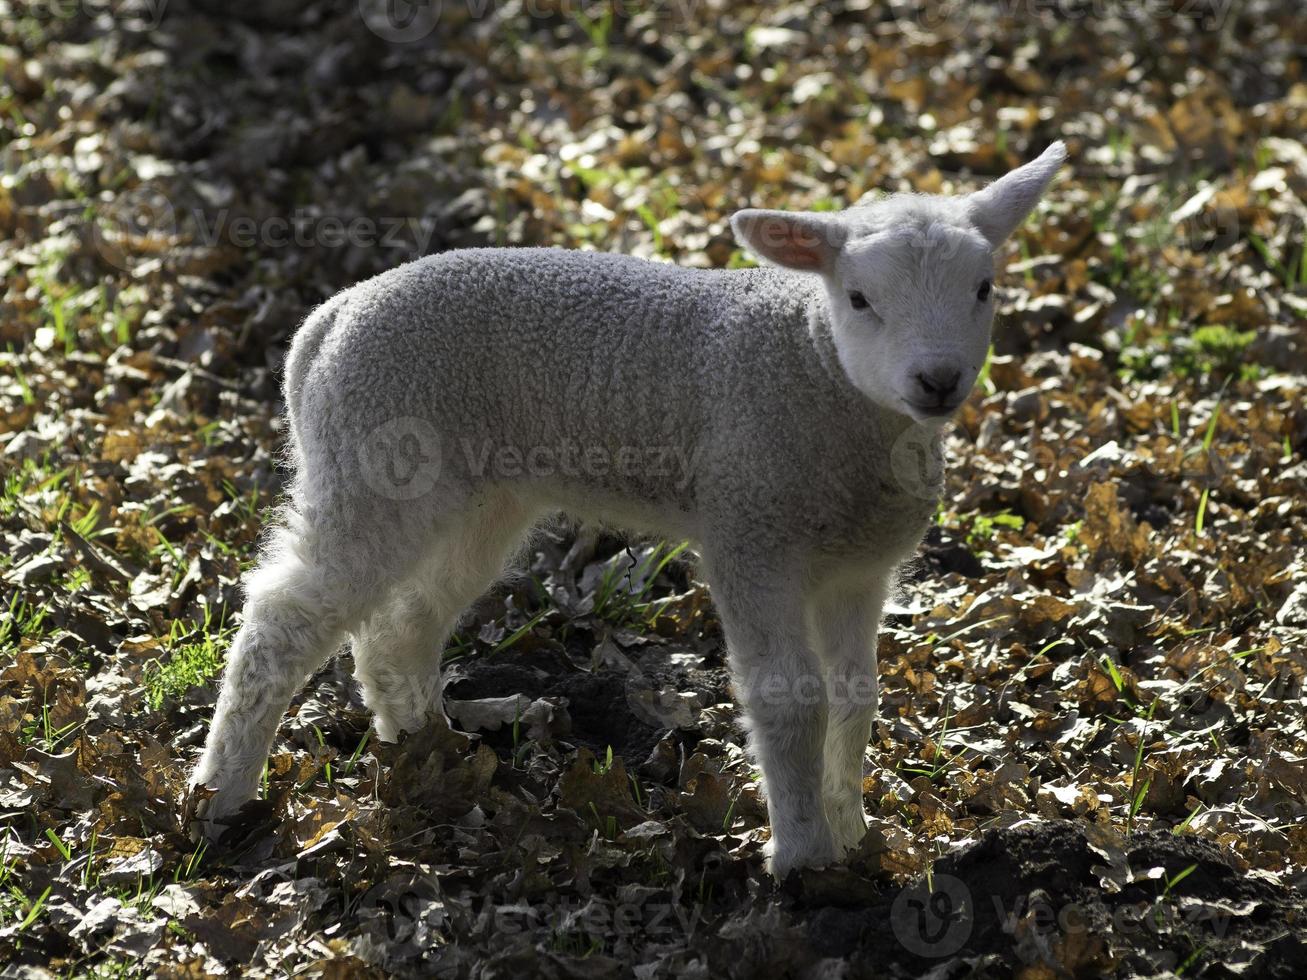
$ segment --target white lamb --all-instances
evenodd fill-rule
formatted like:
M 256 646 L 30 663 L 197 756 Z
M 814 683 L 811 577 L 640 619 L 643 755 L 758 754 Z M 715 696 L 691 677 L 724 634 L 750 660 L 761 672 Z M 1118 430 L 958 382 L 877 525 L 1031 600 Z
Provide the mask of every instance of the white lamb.
M 474 249 L 424 258 L 347 289 L 314 311 L 295 337 L 286 366 L 285 389 L 295 476 L 287 506 L 246 586 L 247 598 L 203 756 L 192 779 L 191 810 L 208 835 L 255 795 L 276 727 L 297 688 L 350 635 L 359 679 L 382 740 L 442 718 L 439 663 L 443 644 L 461 612 L 494 581 L 535 521 L 556 511 L 695 542 L 727 639 L 729 660 L 770 808 L 772 872 L 834 861 L 864 836 L 863 761 L 877 702 L 876 631 L 896 566 L 915 550 L 937 505 L 939 481 L 924 489 L 892 453 L 915 438 L 938 452 L 938 430 L 973 387 L 990 340 L 995 249 L 1023 222 L 1066 157 L 1059 141 L 1037 159 L 967 197 L 895 195 L 839 213 L 738 212 L 730 222 L 740 242 L 774 267 L 733 271 L 695 271 L 618 255 L 546 249 Z

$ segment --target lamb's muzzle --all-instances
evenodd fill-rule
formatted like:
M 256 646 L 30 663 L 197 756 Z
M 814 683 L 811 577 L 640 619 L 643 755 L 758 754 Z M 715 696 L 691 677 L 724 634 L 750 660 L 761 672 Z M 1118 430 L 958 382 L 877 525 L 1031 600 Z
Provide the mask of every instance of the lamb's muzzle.
M 989 347 L 995 250 L 1027 216 L 1066 155 L 1059 142 L 1034 161 L 969 197 L 895 195 L 837 214 L 744 210 L 731 219 L 739 239 L 773 268 L 702 272 L 620 256 L 544 249 L 466 250 L 428 257 L 346 290 L 315 311 L 297 333 L 287 360 L 285 388 L 294 476 L 287 504 L 245 586 L 246 602 L 191 797 L 197 826 L 212 835 L 255 794 L 275 729 L 296 690 L 345 637 L 351 639 L 358 678 L 383 740 L 443 721 L 439 664 L 442 646 L 460 613 L 492 582 L 538 518 L 556 510 L 695 542 L 726 634 L 730 665 L 768 800 L 773 872 L 835 860 L 861 840 L 866 825 L 861 792 L 864 758 L 876 705 L 875 631 L 898 564 L 914 551 L 937 505 L 938 475 L 921 469 L 939 456 L 938 427 L 972 388 Z
M 932 366 L 919 371 L 914 375 L 919 387 L 917 407 L 922 411 L 929 414 L 949 414 L 958 407 L 962 400 L 958 395 L 958 386 L 963 372 L 949 364 Z

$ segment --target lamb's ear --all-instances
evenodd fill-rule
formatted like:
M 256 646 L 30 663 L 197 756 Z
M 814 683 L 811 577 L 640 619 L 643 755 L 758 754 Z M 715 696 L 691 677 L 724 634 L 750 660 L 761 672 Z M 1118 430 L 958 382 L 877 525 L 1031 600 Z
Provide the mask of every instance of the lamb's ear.
M 804 271 L 829 271 L 847 237 L 846 229 L 831 215 L 770 210 L 746 209 L 735 213 L 730 220 L 735 236 L 740 243 L 761 258 L 778 265 Z
M 996 247 L 1006 240 L 1032 211 L 1049 182 L 1066 159 L 1066 150 L 1063 141 L 1057 141 L 1050 146 L 1036 159 L 1010 172 L 982 190 L 970 195 L 967 201 L 970 220 L 992 245 Z

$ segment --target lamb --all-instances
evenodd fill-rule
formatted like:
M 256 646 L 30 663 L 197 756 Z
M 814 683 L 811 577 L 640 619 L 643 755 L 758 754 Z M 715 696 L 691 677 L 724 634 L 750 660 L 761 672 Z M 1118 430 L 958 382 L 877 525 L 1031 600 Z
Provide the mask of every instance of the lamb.
M 1025 219 L 1066 157 L 1059 141 L 1035 160 L 967 196 L 893 195 L 834 214 L 743 209 L 730 222 L 739 241 L 768 264 L 756 269 L 702 271 L 618 255 L 536 248 L 459 250 L 417 260 L 343 291 L 314 311 L 294 337 L 284 373 L 294 483 L 246 588 L 246 603 L 187 805 L 197 831 L 218 837 L 233 814 L 254 797 L 276 728 L 298 686 L 349 636 L 365 701 L 384 741 L 442 721 L 441 650 L 460 613 L 491 584 L 534 523 L 556 511 L 694 543 L 727 639 L 728 659 L 767 799 L 772 873 L 835 862 L 864 836 L 863 761 L 877 702 L 876 633 L 895 570 L 915 550 L 936 508 L 942 483 L 937 472 L 923 485 L 900 447 L 919 444 L 938 455 L 941 426 L 971 391 L 990 344 L 995 251 Z

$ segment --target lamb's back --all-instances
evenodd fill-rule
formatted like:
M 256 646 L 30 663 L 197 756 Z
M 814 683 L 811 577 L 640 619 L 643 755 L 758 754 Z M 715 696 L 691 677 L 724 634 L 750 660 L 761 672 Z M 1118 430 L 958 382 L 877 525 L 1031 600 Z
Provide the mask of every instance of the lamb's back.
M 333 323 L 314 330 L 312 362 L 297 372 L 306 378 L 297 409 L 330 413 L 367 429 L 406 415 L 431 420 L 444 436 L 474 447 L 483 444 L 556 447 L 561 441 L 609 452 L 663 446 L 691 455 L 703 444 L 705 431 L 735 391 L 750 384 L 756 373 L 748 361 L 802 328 L 803 302 L 785 274 L 764 270 L 697 270 L 615 254 L 532 248 L 458 250 L 407 264 L 351 288 L 335 306 Z

